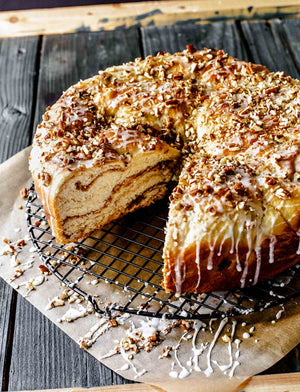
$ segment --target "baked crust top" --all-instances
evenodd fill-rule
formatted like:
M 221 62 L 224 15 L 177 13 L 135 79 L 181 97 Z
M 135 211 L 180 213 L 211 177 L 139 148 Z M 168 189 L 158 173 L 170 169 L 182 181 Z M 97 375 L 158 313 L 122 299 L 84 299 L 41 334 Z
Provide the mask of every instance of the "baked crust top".
M 228 156 L 235 157 L 237 162 L 261 159 L 264 163 L 264 167 L 275 179 L 285 179 L 287 189 L 299 179 L 298 171 L 299 161 L 299 82 L 281 72 L 271 73 L 264 67 L 232 58 L 222 51 L 206 50 L 198 51 L 189 45 L 186 51 L 172 55 L 162 52 L 155 57 L 149 56 L 144 60 L 138 59 L 134 62 L 112 67 L 85 81 L 81 81 L 68 89 L 54 105 L 46 111 L 36 133 L 34 144 L 42 149 L 41 164 L 46 166 L 48 161 L 54 162 L 57 166 L 73 168 L 74 162 L 80 165 L 91 164 L 121 155 L 125 145 L 131 144 L 146 149 L 161 139 L 180 148 L 183 154 L 189 155 L 194 153 L 211 156 Z M 276 192 L 286 197 L 281 189 Z

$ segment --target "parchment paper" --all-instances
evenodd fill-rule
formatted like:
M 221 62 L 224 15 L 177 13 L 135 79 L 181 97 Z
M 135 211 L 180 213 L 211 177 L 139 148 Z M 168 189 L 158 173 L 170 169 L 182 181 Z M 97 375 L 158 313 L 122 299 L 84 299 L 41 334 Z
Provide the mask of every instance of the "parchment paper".
M 275 308 L 243 317 L 235 318 L 238 322 L 235 337 L 241 340 L 239 362 L 234 374 L 236 376 L 230 380 L 212 363 L 214 372 L 208 379 L 203 372 L 192 371 L 188 377 L 183 380 L 173 379 L 169 376 L 172 362 L 176 362 L 174 358 L 174 350 L 170 352 L 171 358 L 158 359 L 164 347 L 168 345 L 175 347 L 185 331 L 180 327 L 174 328 L 159 345 L 148 352 L 142 351 L 135 355 L 131 362 L 139 372 L 144 369 L 148 372 L 136 379 L 131 364 L 129 370 L 116 370 L 124 367 L 125 361 L 123 356 L 119 354 L 105 359 L 100 358 L 111 351 L 126 334 L 132 322 L 137 328 L 145 318 L 133 316 L 116 328 L 108 328 L 95 342 L 88 350 L 93 356 L 110 368 L 126 378 L 155 385 L 167 391 L 182 391 L 184 387 L 189 388 L 189 392 L 198 391 L 201 385 L 201 391 L 230 391 L 237 390 L 239 384 L 247 377 L 257 374 L 270 367 L 284 356 L 300 342 L 300 302 L 296 300 L 284 306 L 285 310 L 278 321 L 275 316 L 281 308 Z M 25 216 L 25 208 L 19 209 L 20 205 L 25 205 L 19 194 L 21 188 L 30 185 L 31 177 L 28 168 L 29 147 L 5 162 L 0 167 L 1 186 L 0 191 L 0 252 L 6 244 L 1 240 L 5 237 L 13 241 L 24 238 L 28 234 Z M 28 294 L 25 298 L 76 342 L 101 320 L 96 314 L 89 314 L 71 323 L 65 322 L 59 322 L 70 308 L 81 309 L 80 306 L 86 307 L 86 303 L 67 303 L 63 306 L 48 310 L 49 298 L 52 299 L 64 290 L 55 276 L 44 276 L 45 281 Z M 18 256 L 21 268 L 30 258 L 34 260 L 33 267 L 25 271 L 22 276 L 11 282 L 12 277 L 18 267 L 13 265 L 11 258 L 7 256 L 0 256 L 0 276 L 15 288 L 19 286 L 18 291 L 22 296 L 26 293 L 28 286 L 22 284 L 42 275 L 38 267 L 41 263 L 37 254 L 32 252 L 32 244 L 29 242 Z M 223 341 L 221 337 L 226 333 L 230 335 L 231 320 L 229 320 L 211 353 L 212 359 L 223 365 L 229 363 L 228 343 Z M 100 282 L 93 290 L 99 290 L 104 300 L 118 301 L 123 294 L 114 287 Z M 192 340 L 191 335 L 187 341 L 183 340 L 177 354 L 180 361 L 187 369 L 192 368 L 186 364 L 192 355 Z M 214 333 L 210 333 L 208 327 L 203 331 L 199 332 L 196 343 L 198 348 L 202 342 L 211 342 L 220 322 L 215 321 L 212 325 Z M 207 359 L 208 347 L 200 357 L 199 365 L 202 370 L 207 367 Z M 254 329 L 247 340 L 243 338 L 243 333 L 248 331 L 253 325 Z M 175 370 L 180 371 L 177 364 Z M 236 352 L 235 344 L 232 351 Z M 243 327 L 242 322 L 248 323 Z

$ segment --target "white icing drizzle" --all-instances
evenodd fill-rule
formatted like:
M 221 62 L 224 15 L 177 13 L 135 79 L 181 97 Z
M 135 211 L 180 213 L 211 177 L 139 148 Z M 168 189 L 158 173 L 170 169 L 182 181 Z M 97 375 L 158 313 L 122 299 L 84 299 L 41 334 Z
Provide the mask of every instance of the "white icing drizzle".
M 300 255 L 300 231 L 297 231 L 297 234 L 299 238 L 299 242 L 297 251 L 296 252 L 297 255 Z
M 282 309 L 277 312 L 275 317 L 277 321 L 278 320 L 279 320 L 284 312 L 285 311 L 284 306 Z
M 236 268 L 238 272 L 241 272 L 242 270 L 241 264 L 240 262 L 238 248 L 241 237 L 241 233 L 242 234 L 244 229 L 243 225 L 240 225 L 238 229 L 238 236 L 236 242 L 235 248 L 236 258 Z
M 209 244 L 210 252 L 207 265 L 207 270 L 212 270 L 213 268 L 213 257 L 216 243 L 219 237 L 220 236 L 216 236 L 214 241 L 213 245 Z M 213 231 L 210 231 L 210 242 L 211 240 L 211 232 Z
M 15 280 L 21 276 L 27 270 L 32 268 L 34 263 L 34 261 L 33 260 L 29 260 L 29 261 L 24 264 L 23 264 L 16 269 L 13 277 L 10 278 L 10 282 L 14 281 Z
M 201 281 L 201 273 L 200 258 L 201 246 L 200 248 L 202 238 L 196 242 L 196 262 L 198 274 L 198 279 L 196 287 L 196 290 L 199 286 Z
M 11 267 L 17 267 L 20 263 L 19 259 L 18 258 L 18 254 L 13 254 L 10 259 L 11 265 Z
M 230 231 L 231 244 L 231 248 L 229 252 L 231 254 L 235 253 L 234 252 L 234 243 L 235 245 L 234 238 L 234 232 L 233 228 L 235 223 L 235 221 L 233 222 L 229 225 Z
M 276 236 L 274 235 L 272 235 L 270 240 L 269 247 L 269 262 L 270 264 L 274 263 L 274 251 L 275 245 L 277 241 Z M 300 243 L 299 241 L 299 245 L 300 247 Z
M 228 374 L 229 378 L 232 378 L 234 374 L 236 367 L 240 365 L 240 362 L 236 360 L 235 360 L 231 369 L 229 373 Z
M 235 333 L 237 322 L 236 320 L 232 320 L 231 338 L 230 339 L 228 343 L 229 361 L 230 362 L 226 365 L 221 365 L 215 360 L 211 361 L 219 367 L 219 369 L 225 373 L 225 370 L 227 370 L 231 368 L 233 364 L 233 358 L 232 347 L 232 343 Z
M 176 345 L 174 354 L 175 356 L 176 361 L 178 365 L 181 369 L 181 371 L 178 376 L 179 380 L 180 379 L 187 377 L 190 373 L 192 371 L 190 371 L 186 368 L 183 366 L 178 357 L 178 351 L 180 347 L 180 345 L 182 341 L 186 336 L 188 333 L 188 331 L 186 331 L 181 337 L 179 340 L 178 344 Z
M 141 333 L 141 334 L 144 338 L 146 340 L 151 337 L 157 332 L 162 332 L 163 334 L 167 334 L 172 327 L 173 325 L 173 321 L 169 321 L 164 318 L 158 319 L 160 318 L 149 318 L 151 319 L 143 320 L 144 319 L 139 320 L 140 326 L 138 327 L 137 328 L 131 320 L 131 327 L 128 333 L 128 335 L 135 339 L 135 334 Z M 119 322 L 119 319 L 116 320 Z
M 209 330 L 211 334 L 213 333 L 212 324 L 213 322 L 217 320 L 217 318 L 211 318 L 209 322 Z
M 130 369 L 130 367 L 128 363 L 125 363 L 121 368 L 115 369 L 116 373 L 118 371 L 125 371 Z
M 256 268 L 253 283 L 253 285 L 257 284 L 259 277 L 261 266 L 261 245 L 262 233 L 259 229 L 259 234 L 257 234 L 256 241 L 255 254 L 256 252 Z
M 221 256 L 223 247 L 226 240 L 227 239 L 229 238 L 228 234 L 227 236 L 224 235 L 220 245 L 219 250 L 217 254 L 219 256 Z M 227 225 L 226 224 L 223 230 L 227 229 Z
M 227 323 L 228 322 L 228 318 L 227 317 L 222 320 L 221 321 L 213 339 L 213 340 L 210 345 L 209 348 L 207 356 L 207 363 L 208 367 L 207 368 L 204 372 L 207 377 L 208 377 L 213 373 L 213 369 L 211 365 L 211 355 L 212 351 L 221 332 Z
M 246 257 L 245 263 L 242 275 L 240 282 L 241 282 L 241 288 L 244 288 L 245 286 L 246 278 L 248 274 L 248 266 L 249 260 L 252 250 L 252 233 L 250 229 L 248 229 L 247 232 L 248 250 Z
M 27 290 L 24 296 L 25 297 L 27 297 L 31 291 L 35 290 L 36 287 L 39 286 L 44 283 L 45 279 L 43 275 L 39 276 L 38 276 L 31 279 L 18 285 L 17 288 L 23 286 L 25 286 L 26 290 Z
M 80 304 L 78 308 L 69 307 L 71 308 L 63 315 L 61 319 L 57 320 L 60 322 L 61 322 L 65 321 L 69 323 L 80 318 L 86 317 L 89 313 L 89 310 L 83 306 L 81 305 Z
M 91 347 L 102 334 L 108 330 L 111 326 L 111 325 L 107 319 L 101 318 L 101 320 L 90 328 L 90 329 L 84 336 L 79 338 L 78 342 L 81 348 L 87 348 Z
M 179 293 L 181 292 L 182 281 L 181 270 L 180 271 L 181 263 L 181 253 L 178 253 L 180 254 L 176 257 L 175 268 L 175 275 L 176 279 L 175 280 L 176 292 Z
M 139 371 L 138 370 L 131 360 L 130 360 L 126 354 L 125 350 L 122 346 L 120 349 L 120 352 L 123 358 L 131 368 L 134 371 L 135 375 L 135 379 L 144 375 L 147 371 L 146 369 L 141 369 L 143 370 Z
M 65 301 L 58 296 L 56 296 L 51 299 L 50 297 L 48 300 L 49 301 L 46 307 L 46 310 L 49 310 L 59 306 L 63 306 L 65 305 Z
M 194 368 L 195 371 L 200 372 L 202 371 L 200 367 L 199 366 L 199 358 L 200 356 L 208 346 L 208 343 L 201 343 L 200 348 L 196 348 L 196 341 L 198 334 L 200 330 L 205 324 L 200 321 L 195 321 L 194 324 L 194 332 L 192 342 L 192 348 L 193 354 L 194 354 L 192 359 L 191 364 Z
M 100 357 L 100 359 L 104 359 L 109 358 L 119 353 L 114 349 L 113 349 L 111 350 L 105 354 Z
M 235 360 L 236 359 L 238 359 L 240 354 L 240 350 L 239 349 L 241 341 L 240 339 L 235 339 L 234 342 L 236 346 Z

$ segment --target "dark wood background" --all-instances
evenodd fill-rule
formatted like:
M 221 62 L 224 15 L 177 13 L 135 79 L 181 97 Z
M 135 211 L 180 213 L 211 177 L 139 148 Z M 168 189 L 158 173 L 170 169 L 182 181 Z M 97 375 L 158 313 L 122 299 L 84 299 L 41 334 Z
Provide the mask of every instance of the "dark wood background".
M 173 52 L 184 49 L 186 44 L 193 44 L 198 47 L 213 47 L 222 48 L 234 56 L 266 65 L 272 70 L 282 70 L 294 77 L 300 77 L 300 23 L 298 19 L 250 21 L 246 22 L 220 22 L 199 25 L 188 23 L 179 23 L 173 26 L 121 29 L 91 33 L 87 32 L 66 35 L 44 36 L 4 39 L 0 40 L 0 160 L 3 161 L 31 143 L 34 130 L 46 106 L 55 102 L 63 90 L 80 79 L 88 78 L 107 66 L 132 60 L 136 57 L 155 53 L 160 50 Z M 57 328 L 9 286 L 0 279 L 0 385 L 3 390 L 20 390 L 74 387 L 86 387 L 125 383 L 128 382 L 102 365 Z M 265 373 L 300 372 L 299 346 L 286 357 Z

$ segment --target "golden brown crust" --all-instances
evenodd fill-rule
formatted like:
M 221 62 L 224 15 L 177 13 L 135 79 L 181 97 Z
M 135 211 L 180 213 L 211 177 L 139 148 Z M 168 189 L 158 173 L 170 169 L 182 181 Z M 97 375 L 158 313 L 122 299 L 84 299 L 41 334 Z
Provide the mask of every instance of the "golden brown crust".
M 212 259 L 213 268 L 211 270 L 207 269 L 209 256 L 211 251 L 207 244 L 201 246 L 201 253 L 199 257 L 200 263 L 200 267 L 196 261 L 196 243 L 185 249 L 180 259 L 180 275 L 182 278 L 181 291 L 197 293 L 234 289 L 241 286 L 241 281 L 243 273 L 245 269 L 245 261 L 248 251 L 248 247 L 238 247 L 240 261 L 242 268 L 239 272 L 237 266 L 236 254 L 230 254 L 229 250 L 231 246 L 230 241 L 224 244 L 222 255 L 218 256 L 216 251 Z M 266 239 L 261 246 L 261 253 L 262 261 L 258 281 L 262 281 L 279 273 L 300 261 L 300 255 L 296 254 L 299 243 L 299 238 L 295 233 L 291 232 L 290 233 L 278 236 L 276 245 L 274 249 L 274 261 L 270 264 L 270 239 Z M 168 250 L 165 254 L 164 260 L 165 264 L 164 277 L 164 281 L 163 285 L 166 291 L 171 292 L 177 292 L 176 282 L 178 278 L 176 275 L 176 265 L 178 261 L 172 250 Z M 257 263 L 256 253 L 253 250 L 248 260 L 248 270 L 246 278 L 245 286 L 253 284 Z M 198 275 L 201 270 L 201 276 Z

